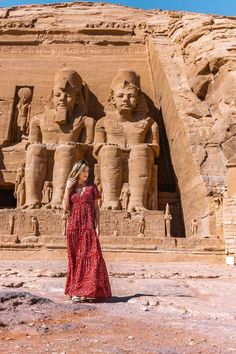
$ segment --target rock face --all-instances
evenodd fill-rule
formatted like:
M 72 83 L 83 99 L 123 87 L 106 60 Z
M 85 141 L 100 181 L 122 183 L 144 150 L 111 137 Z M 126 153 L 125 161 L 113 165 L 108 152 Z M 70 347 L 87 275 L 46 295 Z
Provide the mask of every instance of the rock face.
M 0 58 L 1 62 L 0 113 L 0 142 L 1 146 L 0 167 L 1 208 L 15 208 L 17 199 L 17 210 L 12 210 L 10 219 L 6 209 L 0 212 L 3 227 L 1 231 L 3 242 L 18 240 L 18 227 L 20 238 L 29 236 L 31 217 L 39 218 L 37 246 L 43 242 L 43 236 L 50 237 L 50 216 L 59 222 L 52 229 L 59 229 L 63 219 L 60 208 L 64 184 L 73 161 L 82 158 L 88 159 L 97 182 L 104 194 L 102 208 L 107 209 L 119 209 L 114 211 L 105 210 L 102 215 L 104 236 L 124 237 L 129 238 L 132 232 L 141 239 L 150 238 L 152 245 L 155 238 L 165 238 L 165 222 L 164 213 L 167 203 L 172 220 L 168 235 L 191 237 L 195 220 L 194 239 L 227 239 L 228 225 L 232 223 L 228 244 L 235 250 L 235 214 L 233 210 L 235 194 L 226 195 L 228 161 L 234 160 L 236 148 L 236 54 L 235 50 L 236 18 L 156 10 L 146 11 L 108 4 L 78 3 L 22 6 L 0 10 Z M 119 111 L 111 93 L 115 86 L 113 81 L 120 69 L 135 73 L 137 90 L 142 94 L 132 109 L 131 122 L 116 123 L 112 117 Z M 72 112 L 68 122 L 68 114 L 61 111 L 55 115 L 55 88 L 57 83 L 63 81 L 57 73 L 73 70 L 79 75 L 79 98 L 76 102 L 78 110 Z M 132 85 L 127 78 L 122 78 L 123 90 Z M 60 240 L 64 237 L 65 231 L 59 230 L 55 232 Z M 140 174 L 146 178 L 144 185 L 136 178 Z M 106 147 L 107 143 L 117 145 L 116 151 Z M 21 218 L 27 226 L 22 232 Z M 121 129 L 109 125 L 109 119 Z M 52 208 L 56 210 L 42 210 L 42 206 Z M 123 176 L 113 172 L 123 170 Z M 231 192 L 235 182 L 231 177 Z M 108 134 L 109 138 L 101 136 L 101 132 Z M 112 162 L 113 173 L 108 169 Z M 228 205 L 223 209 L 224 199 Z M 137 144 L 141 150 L 133 149 Z

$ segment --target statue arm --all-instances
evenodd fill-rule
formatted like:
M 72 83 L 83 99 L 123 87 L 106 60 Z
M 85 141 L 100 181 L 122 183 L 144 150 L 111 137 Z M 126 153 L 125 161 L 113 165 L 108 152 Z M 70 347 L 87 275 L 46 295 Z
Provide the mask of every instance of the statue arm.
M 159 156 L 160 151 L 159 138 L 159 129 L 158 125 L 154 120 L 150 118 L 151 128 L 151 133 L 152 141 L 150 147 L 152 147 L 153 150 L 155 154 L 155 156 Z
M 96 124 L 95 128 L 94 147 L 94 155 L 97 156 L 100 149 L 105 142 L 106 144 L 106 132 L 104 124 L 104 118 L 101 118 Z
M 87 144 L 91 144 L 93 142 L 94 136 L 94 132 L 95 122 L 93 118 L 89 117 L 85 117 L 84 120 L 84 125 L 86 129 L 86 139 L 85 143 Z
M 29 136 L 29 142 L 32 143 L 41 143 L 42 141 L 42 136 L 41 131 L 39 118 L 37 117 L 33 119 L 30 125 Z

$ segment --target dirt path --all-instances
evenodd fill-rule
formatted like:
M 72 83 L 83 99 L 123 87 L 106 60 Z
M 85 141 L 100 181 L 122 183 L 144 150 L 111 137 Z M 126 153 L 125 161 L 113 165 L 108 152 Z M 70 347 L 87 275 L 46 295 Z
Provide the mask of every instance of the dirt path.
M 183 354 L 236 353 L 236 268 L 219 265 L 180 263 L 158 263 L 154 264 L 142 263 L 109 263 L 108 267 L 114 296 L 110 301 L 98 303 L 72 304 L 63 293 L 66 271 L 66 262 L 58 261 L 0 261 L 0 338 L 1 342 L 0 353 L 55 353 L 84 353 L 138 353 Z

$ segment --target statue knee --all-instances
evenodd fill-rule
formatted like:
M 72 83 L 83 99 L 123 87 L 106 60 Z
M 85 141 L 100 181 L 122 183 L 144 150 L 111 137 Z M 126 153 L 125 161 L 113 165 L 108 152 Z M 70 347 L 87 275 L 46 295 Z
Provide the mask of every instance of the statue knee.
M 26 157 L 29 156 L 33 156 L 31 157 L 36 156 L 43 157 L 45 156 L 46 158 L 46 146 L 43 144 L 30 144 L 27 149 Z
M 100 165 L 115 165 L 119 164 L 122 158 L 122 152 L 119 148 L 119 147 L 111 145 L 107 145 L 102 147 L 99 153 L 99 157 L 98 161 Z
M 130 157 L 129 159 L 132 160 L 136 159 L 135 160 L 139 159 L 141 160 L 145 160 L 149 161 L 153 163 L 154 161 L 154 157 L 152 149 L 148 146 L 146 145 L 136 145 L 131 148 Z

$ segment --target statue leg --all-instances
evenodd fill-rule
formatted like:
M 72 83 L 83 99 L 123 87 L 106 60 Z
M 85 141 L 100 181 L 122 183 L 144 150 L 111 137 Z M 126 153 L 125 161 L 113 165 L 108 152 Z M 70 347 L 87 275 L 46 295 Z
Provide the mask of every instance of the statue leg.
M 103 197 L 102 208 L 107 209 L 117 210 L 121 209 L 119 200 L 121 191 L 122 183 L 122 153 L 120 149 L 116 146 L 112 145 L 106 145 L 101 148 L 99 153 L 98 160 L 100 168 L 100 175 L 102 186 L 103 193 Z
M 64 196 L 65 187 L 68 176 L 72 168 L 74 162 L 83 158 L 83 153 L 79 146 L 78 148 L 72 145 L 59 145 L 56 149 L 54 157 L 54 161 L 53 178 L 52 182 L 53 186 L 53 191 L 51 203 L 51 208 L 56 209 L 61 209 L 62 200 Z M 45 206 L 49 208 L 49 205 Z
M 148 146 L 142 145 L 137 145 L 132 148 L 130 153 L 129 164 L 129 178 L 130 194 L 129 211 L 139 211 L 147 209 L 147 199 L 150 186 L 154 161 L 153 151 Z
M 46 174 L 47 154 L 46 146 L 42 144 L 33 144 L 28 146 L 26 157 L 25 178 L 26 198 L 25 207 L 34 208 L 39 208 L 41 205 L 42 192 L 43 184 Z

